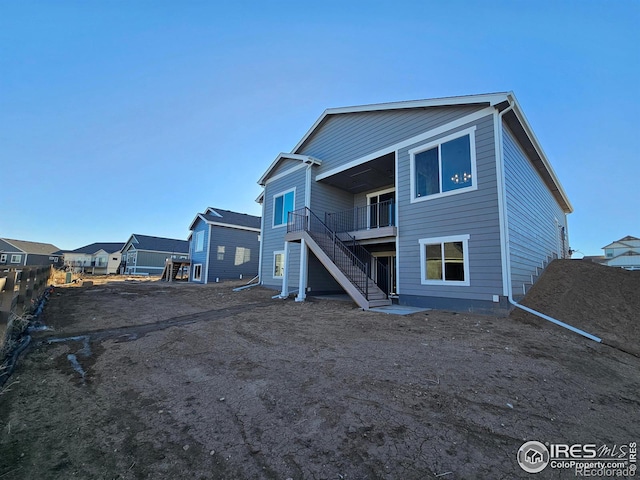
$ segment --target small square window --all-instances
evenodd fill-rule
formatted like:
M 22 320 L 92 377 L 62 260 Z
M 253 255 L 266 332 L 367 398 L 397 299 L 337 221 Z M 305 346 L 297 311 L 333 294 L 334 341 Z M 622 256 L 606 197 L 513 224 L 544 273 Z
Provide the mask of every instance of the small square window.
M 20 263 L 21 261 L 21 255 L 17 254 L 12 254 L 11 256 L 10 263 Z
M 469 286 L 469 269 L 468 246 L 469 235 L 459 235 L 459 236 L 419 239 L 421 266 L 421 284 L 426 285 L 448 284 Z

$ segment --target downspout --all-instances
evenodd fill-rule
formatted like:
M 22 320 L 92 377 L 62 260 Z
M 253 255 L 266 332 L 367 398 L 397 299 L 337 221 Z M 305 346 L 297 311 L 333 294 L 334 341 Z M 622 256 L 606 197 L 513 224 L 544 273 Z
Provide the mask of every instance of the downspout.
M 513 299 L 512 294 L 512 287 L 510 256 L 510 245 L 508 237 L 506 203 L 505 192 L 503 187 L 501 197 L 498 201 L 502 202 L 503 225 L 505 225 L 505 235 L 506 239 L 505 243 L 506 253 L 505 259 L 507 263 L 507 290 L 509 303 L 515 307 L 576 333 L 596 342 L 601 343 L 602 339 L 589 333 L 547 315 L 520 304 Z M 509 106 L 498 114 L 499 136 L 499 142 L 496 148 L 499 148 L 498 159 L 501 163 L 501 170 L 502 176 L 501 181 L 504 185 L 504 165 L 503 130 L 502 116 L 513 109 L 515 105 L 513 100 L 509 98 Z

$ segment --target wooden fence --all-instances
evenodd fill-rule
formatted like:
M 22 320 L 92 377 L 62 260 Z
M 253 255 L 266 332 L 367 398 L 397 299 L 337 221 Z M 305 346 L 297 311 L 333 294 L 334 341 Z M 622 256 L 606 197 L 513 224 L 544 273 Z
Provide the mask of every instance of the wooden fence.
M 32 299 L 37 299 L 47 286 L 47 282 L 51 278 L 53 271 L 52 266 L 25 266 L 21 267 L 0 267 L 0 331 L 4 331 L 8 321 L 10 313 L 23 314 L 25 304 L 29 306 Z M 0 337 L 0 345 L 2 342 L 2 337 Z

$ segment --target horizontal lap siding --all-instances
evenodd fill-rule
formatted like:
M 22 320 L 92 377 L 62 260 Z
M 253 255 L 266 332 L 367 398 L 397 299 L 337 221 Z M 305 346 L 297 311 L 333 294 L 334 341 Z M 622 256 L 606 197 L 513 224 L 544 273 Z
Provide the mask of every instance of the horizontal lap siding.
M 503 131 L 505 187 L 512 283 L 513 293 L 518 294 L 523 292 L 523 283 L 531 283 L 531 275 L 536 273 L 536 267 L 541 267 L 547 259 L 557 253 L 561 236 L 555 221 L 566 228 L 566 216 L 552 194 L 513 136 L 505 126 Z
M 159 252 L 137 251 L 136 268 L 136 273 L 148 273 L 154 275 L 161 275 L 164 268 L 166 259 L 172 256 L 172 253 Z M 189 254 L 180 254 L 179 256 L 187 257 Z M 155 267 L 153 268 L 144 268 L 146 267 Z
M 205 283 L 206 265 L 207 249 L 209 233 L 209 227 L 207 223 L 198 218 L 198 221 L 194 228 L 190 243 L 191 259 L 192 266 L 191 268 L 189 281 L 193 281 L 193 267 L 198 264 L 202 264 L 201 273 L 201 280 L 194 282 L 199 283 Z M 197 232 L 202 231 L 204 232 L 203 250 L 200 252 L 195 252 L 196 244 L 195 238 Z
M 301 165 L 301 161 L 297 160 L 289 159 L 281 159 L 278 163 L 276 167 L 271 171 L 269 177 L 272 177 L 281 173 L 285 172 L 290 169 Z
M 347 162 L 356 159 L 460 118 L 483 108 L 485 106 L 458 106 L 456 107 L 435 107 L 424 109 L 398 110 L 341 114 L 330 116 L 305 143 L 296 153 L 310 155 L 322 160 L 322 164 L 314 175 L 318 175 L 340 166 Z
M 502 278 L 500 237 L 493 123 L 494 116 L 490 115 L 474 123 L 463 126 L 398 151 L 398 187 L 399 217 L 398 221 L 399 243 L 399 295 L 454 298 L 491 301 L 494 295 L 502 295 Z M 410 157 L 408 150 L 417 146 L 426 144 L 455 132 L 476 125 L 475 135 L 478 190 L 414 203 L 410 203 Z M 420 250 L 419 239 L 470 234 L 468 256 L 469 260 L 470 286 L 421 285 Z
M 324 221 L 324 214 L 339 212 L 353 208 L 353 195 L 342 190 L 320 182 L 312 182 L 311 209 L 320 219 Z M 311 175 L 314 177 L 317 171 L 315 166 Z
M 258 269 L 259 248 L 258 233 L 250 231 L 218 226 L 211 226 L 211 242 L 210 247 L 208 281 L 213 283 L 218 279 L 238 279 L 242 274 L 243 278 L 250 279 L 257 275 Z M 224 251 L 219 254 L 219 247 L 223 247 Z
M 276 180 L 268 182 L 264 191 L 264 224 L 262 264 L 262 281 L 264 285 L 274 288 L 281 288 L 283 279 L 273 279 L 274 263 L 274 251 L 284 250 L 285 243 L 284 238 L 287 230 L 286 226 L 273 228 L 273 218 L 274 196 L 295 186 L 295 210 L 304 208 L 306 169 L 300 169 Z M 291 290 L 296 289 L 298 285 L 300 261 L 300 245 L 293 242 L 290 246 L 290 252 L 288 274 L 289 285 Z

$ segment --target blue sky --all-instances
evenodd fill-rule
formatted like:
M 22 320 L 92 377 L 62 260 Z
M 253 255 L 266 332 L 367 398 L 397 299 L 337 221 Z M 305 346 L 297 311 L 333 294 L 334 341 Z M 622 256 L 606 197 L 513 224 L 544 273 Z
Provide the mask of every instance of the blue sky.
M 126 241 L 132 232 L 185 239 L 194 215 L 210 206 L 259 215 L 257 179 L 281 151 L 289 152 L 326 108 L 373 103 L 513 90 L 576 210 L 569 217 L 570 246 L 587 255 L 601 254 L 601 246 L 626 235 L 640 236 L 640 160 L 638 114 L 640 103 L 640 1 L 403 1 L 166 1 L 3 1 L 0 7 L 0 237 L 52 243 L 65 250 L 100 241 Z

